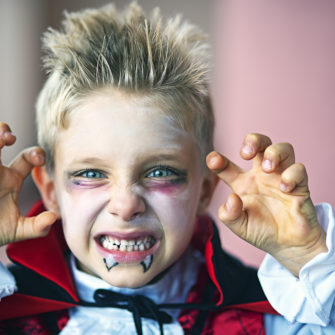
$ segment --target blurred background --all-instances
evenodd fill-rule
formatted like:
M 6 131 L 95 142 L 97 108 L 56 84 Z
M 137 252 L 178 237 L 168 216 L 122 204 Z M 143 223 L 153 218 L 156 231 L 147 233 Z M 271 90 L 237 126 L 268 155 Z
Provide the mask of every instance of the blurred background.
M 250 132 L 266 133 L 274 142 L 287 141 L 294 145 L 297 160 L 305 164 L 309 173 L 309 181 L 312 198 L 315 203 L 326 201 L 335 204 L 333 163 L 335 163 L 335 153 L 331 146 L 335 143 L 334 121 L 335 53 L 335 2 L 331 0 L 206 0 L 137 0 L 147 12 L 158 5 L 165 17 L 181 13 L 185 19 L 200 26 L 208 35 L 213 48 L 212 93 L 217 122 L 215 140 L 217 149 L 245 168 L 251 166 L 239 158 L 239 151 L 244 135 Z M 23 148 L 36 144 L 34 116 L 34 103 L 45 77 L 41 67 L 40 37 L 48 26 L 59 27 L 63 11 L 103 5 L 108 1 L 96 0 L 0 0 L 0 120 L 9 124 L 17 137 L 17 144 L 1 153 L 4 163 L 10 162 Z M 224 226 L 220 225 L 223 248 L 242 258 L 245 263 L 258 266 L 264 254 L 237 238 Z M 25 214 L 38 197 L 38 193 L 29 177 L 24 185 L 20 198 L 20 208 Z M 221 183 L 218 188 L 209 210 L 215 219 L 219 205 L 228 197 L 229 189 Z M 117 0 L 116 5 L 122 8 L 129 1 Z M 7 262 L 2 247 L 0 258 Z

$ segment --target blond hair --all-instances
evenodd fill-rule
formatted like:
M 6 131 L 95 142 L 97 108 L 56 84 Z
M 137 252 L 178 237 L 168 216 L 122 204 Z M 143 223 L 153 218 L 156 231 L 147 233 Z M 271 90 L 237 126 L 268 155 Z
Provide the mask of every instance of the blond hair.
M 67 114 L 79 104 L 81 99 L 91 92 L 106 87 L 112 87 L 132 93 L 139 93 L 169 106 L 168 114 L 177 122 L 180 127 L 192 133 L 198 144 L 202 157 L 212 149 L 212 140 L 214 123 L 208 88 L 209 82 L 209 52 L 205 37 L 195 26 L 182 21 L 180 15 L 170 19 L 164 24 L 159 10 L 155 9 L 149 17 L 145 16 L 143 10 L 135 3 L 131 3 L 124 11 L 118 12 L 112 3 L 97 9 L 88 9 L 72 13 L 65 12 L 65 19 L 62 23 L 63 31 L 58 31 L 50 28 L 43 36 L 43 47 L 46 52 L 44 59 L 44 66 L 48 73 L 48 78 L 39 95 L 36 106 L 39 145 L 47 152 L 47 167 L 52 171 L 54 150 L 58 130 L 67 127 Z

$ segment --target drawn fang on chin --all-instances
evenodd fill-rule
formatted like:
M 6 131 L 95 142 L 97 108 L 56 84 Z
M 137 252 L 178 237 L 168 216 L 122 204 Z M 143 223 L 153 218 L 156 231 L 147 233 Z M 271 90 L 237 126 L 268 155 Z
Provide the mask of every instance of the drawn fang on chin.
M 152 264 L 153 260 L 153 255 L 148 255 L 140 264 L 142 265 L 143 269 L 143 271 L 144 273 L 148 271 Z
M 115 261 L 113 256 L 111 255 L 110 254 L 107 258 L 103 258 L 103 260 L 108 271 L 109 271 L 114 267 L 118 265 L 119 263 Z
M 120 264 L 119 263 L 115 261 L 114 257 L 111 255 L 110 254 L 107 258 L 103 258 L 103 260 L 107 270 L 109 271 L 116 266 Z M 150 268 L 153 262 L 153 255 L 149 255 L 140 263 L 143 268 L 143 273 L 147 272 Z

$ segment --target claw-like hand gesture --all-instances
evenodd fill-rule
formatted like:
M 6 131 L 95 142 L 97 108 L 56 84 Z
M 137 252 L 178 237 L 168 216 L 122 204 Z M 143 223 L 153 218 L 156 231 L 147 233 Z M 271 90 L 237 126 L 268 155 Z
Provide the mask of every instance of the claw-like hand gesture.
M 306 171 L 303 165 L 295 162 L 293 147 L 287 143 L 272 144 L 268 137 L 256 134 L 250 134 L 245 137 L 241 151 L 241 158 L 248 160 L 253 159 L 253 166 L 251 170 L 245 171 L 217 152 L 210 153 L 207 157 L 207 165 L 221 179 L 230 186 L 234 193 L 230 194 L 226 203 L 219 208 L 219 218 L 236 234 L 253 245 L 271 254 L 297 277 L 302 266 L 318 254 L 327 251 L 324 232 L 318 223 L 314 206 L 310 198 Z
M 54 223 L 57 217 L 55 213 L 49 212 L 44 212 L 35 217 L 26 218 L 19 213 L 17 204 L 18 196 L 20 190 L 24 179 L 28 176 L 34 166 L 40 166 L 44 164 L 45 160 L 43 150 L 37 147 L 33 147 L 25 150 L 8 166 L 3 166 L 0 158 L 0 245 L 4 245 L 8 243 L 30 238 L 34 238 L 46 235 L 49 230 L 51 224 Z M 0 154 L 3 147 L 13 145 L 16 139 L 11 132 L 8 125 L 0 122 Z

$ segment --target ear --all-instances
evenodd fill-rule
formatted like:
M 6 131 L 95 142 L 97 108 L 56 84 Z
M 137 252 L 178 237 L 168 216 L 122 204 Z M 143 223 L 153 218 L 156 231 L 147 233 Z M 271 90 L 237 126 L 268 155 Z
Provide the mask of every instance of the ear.
M 32 176 L 35 183 L 41 195 L 44 204 L 48 210 L 53 212 L 57 214 L 58 218 L 60 218 L 60 213 L 56 195 L 55 186 L 53 179 L 47 171 L 45 166 L 35 166 L 32 171 Z
M 204 215 L 209 205 L 215 190 L 217 184 L 219 180 L 218 176 L 212 172 L 208 170 L 207 170 L 204 177 L 202 185 L 201 193 L 197 211 L 197 215 L 199 216 Z

